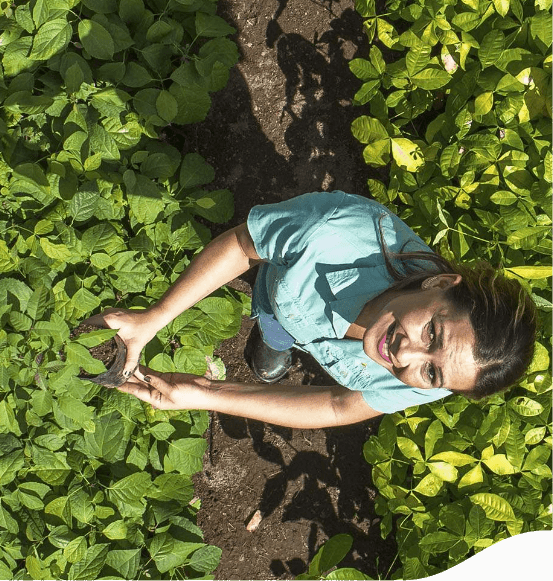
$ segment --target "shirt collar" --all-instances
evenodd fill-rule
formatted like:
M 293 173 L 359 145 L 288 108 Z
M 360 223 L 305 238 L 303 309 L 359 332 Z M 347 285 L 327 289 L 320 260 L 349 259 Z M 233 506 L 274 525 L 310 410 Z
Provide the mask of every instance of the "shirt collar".
M 329 301 L 329 305 L 331 312 L 331 322 L 337 337 L 340 339 L 344 337 L 349 327 L 358 317 L 366 303 L 386 290 L 391 284 L 385 265 L 376 265 L 351 268 L 326 273 L 325 276 L 334 298 Z

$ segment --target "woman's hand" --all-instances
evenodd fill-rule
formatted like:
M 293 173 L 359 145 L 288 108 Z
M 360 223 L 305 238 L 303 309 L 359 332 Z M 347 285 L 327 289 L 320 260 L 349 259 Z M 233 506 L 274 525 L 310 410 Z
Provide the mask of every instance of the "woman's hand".
M 204 377 L 191 374 L 179 373 L 160 373 L 141 366 L 140 372 L 144 378 L 144 381 L 135 376 L 129 378 L 127 382 L 118 388 L 118 390 L 133 395 L 139 399 L 151 404 L 155 409 L 169 410 L 202 409 L 203 395 L 210 384 L 209 380 Z
M 124 372 L 128 376 L 132 375 L 140 360 L 141 352 L 144 347 L 156 334 L 159 329 L 156 325 L 148 310 L 134 310 L 126 309 L 110 308 L 84 321 L 89 324 L 114 329 L 118 329 L 118 334 L 125 344 L 127 349 L 127 354 Z

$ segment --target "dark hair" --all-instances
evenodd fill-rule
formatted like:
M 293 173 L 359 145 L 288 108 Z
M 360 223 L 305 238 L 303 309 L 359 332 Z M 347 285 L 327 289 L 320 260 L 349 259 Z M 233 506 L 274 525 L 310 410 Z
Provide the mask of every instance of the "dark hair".
M 392 286 L 394 290 L 419 288 L 426 278 L 440 274 L 459 274 L 463 277 L 460 283 L 445 290 L 445 298 L 460 312 L 468 314 L 476 339 L 473 355 L 479 368 L 474 389 L 462 393 L 476 400 L 508 388 L 522 377 L 533 357 L 536 329 L 536 307 L 526 291 L 518 281 L 508 278 L 484 260 L 470 265 L 455 264 L 432 252 L 408 252 L 390 253 L 383 242 L 384 257 L 388 273 L 396 281 Z M 420 262 L 426 262 L 427 268 Z

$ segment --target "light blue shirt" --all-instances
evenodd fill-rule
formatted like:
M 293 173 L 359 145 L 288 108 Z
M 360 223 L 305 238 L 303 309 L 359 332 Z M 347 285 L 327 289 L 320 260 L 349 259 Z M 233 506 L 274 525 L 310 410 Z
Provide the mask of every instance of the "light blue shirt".
M 280 203 L 253 207 L 249 215 L 247 225 L 258 255 L 268 263 L 262 266 L 253 304 L 267 313 L 273 313 L 280 324 L 295 339 L 295 346 L 311 354 L 338 383 L 352 390 L 361 391 L 364 399 L 371 408 L 385 414 L 441 399 L 452 392 L 444 389 L 423 389 L 407 386 L 365 354 L 361 340 L 343 339 L 350 325 L 354 322 L 367 302 L 390 287 L 393 282 L 385 266 L 379 232 L 380 225 L 388 250 L 393 253 L 403 251 L 431 251 L 420 238 L 396 216 L 380 204 L 363 197 L 336 191 L 329 193 L 309 193 Z

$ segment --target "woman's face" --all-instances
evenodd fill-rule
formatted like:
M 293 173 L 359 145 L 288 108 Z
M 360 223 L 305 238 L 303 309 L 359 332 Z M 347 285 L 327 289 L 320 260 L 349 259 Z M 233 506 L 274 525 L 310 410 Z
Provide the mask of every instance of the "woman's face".
M 369 357 L 386 368 L 403 383 L 417 388 L 445 388 L 466 392 L 474 387 L 478 370 L 473 354 L 475 335 L 467 315 L 457 313 L 454 308 L 445 298 L 445 290 L 461 279 L 451 275 L 440 275 L 432 278 L 432 282 L 427 290 L 403 291 L 390 295 L 389 300 L 381 301 L 375 313 L 370 313 L 367 326 L 363 336 L 363 349 Z

